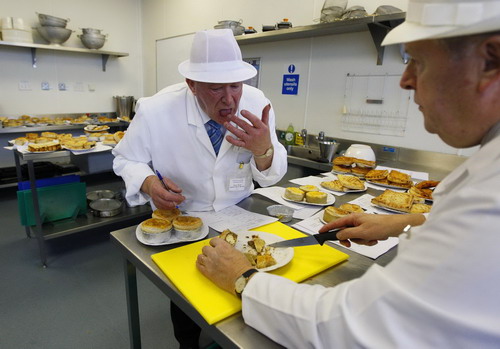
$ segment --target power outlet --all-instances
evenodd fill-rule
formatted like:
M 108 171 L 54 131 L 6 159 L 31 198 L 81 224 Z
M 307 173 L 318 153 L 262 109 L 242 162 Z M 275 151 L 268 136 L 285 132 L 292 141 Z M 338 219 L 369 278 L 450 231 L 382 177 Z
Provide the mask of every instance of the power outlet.
M 44 81 L 42 82 L 41 83 L 41 90 L 50 90 L 50 86 L 49 82 Z
M 59 84 L 58 82 L 58 87 L 59 91 L 66 91 L 67 89 L 66 84 L 61 82 Z
M 23 80 L 24 81 L 20 81 L 18 87 L 20 91 L 30 91 L 32 90 L 31 85 L 29 81 Z
M 81 82 L 75 82 L 74 87 L 74 91 L 80 92 L 84 92 L 84 84 Z

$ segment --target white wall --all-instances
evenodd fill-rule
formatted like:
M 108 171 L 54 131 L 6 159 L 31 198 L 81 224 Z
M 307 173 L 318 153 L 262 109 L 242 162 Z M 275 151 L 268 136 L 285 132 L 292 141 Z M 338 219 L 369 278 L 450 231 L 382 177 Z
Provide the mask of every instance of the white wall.
M 108 34 L 107 40 L 102 50 L 129 53 L 127 57 L 116 58 L 110 57 L 107 64 L 106 72 L 102 71 L 101 55 L 96 55 L 37 50 L 37 67 L 33 68 L 31 62 L 31 53 L 29 48 L 15 48 L 0 46 L 0 115 L 17 116 L 24 114 L 76 113 L 97 112 L 114 112 L 116 108 L 112 96 L 117 95 L 130 95 L 141 97 L 143 92 L 141 0 L 87 0 L 83 1 L 69 0 L 0 0 L 0 17 L 10 16 L 23 18 L 26 23 L 33 27 L 38 26 L 37 12 L 70 19 L 67 27 L 75 31 L 63 46 L 84 48 L 77 35 L 82 34 L 80 29 L 89 27 L 102 29 L 104 34 Z M 18 85 L 20 81 L 29 81 L 32 91 L 19 91 Z M 50 82 L 51 90 L 41 91 L 41 81 Z M 60 91 L 56 88 L 59 82 L 67 83 L 67 91 Z M 34 29 L 35 43 L 46 43 Z M 75 91 L 75 83 L 83 83 L 84 91 Z M 89 85 L 93 86 L 95 91 L 89 91 Z
M 401 74 L 404 68 L 397 46 L 386 48 L 383 66 L 376 66 L 376 51 L 370 33 L 366 32 L 285 41 L 241 46 L 244 57 L 262 57 L 261 88 L 272 101 L 277 114 L 277 127 L 284 130 L 291 121 L 297 129 L 306 128 L 312 135 L 324 130 L 328 136 L 409 148 L 455 154 L 470 155 L 475 149 L 459 151 L 444 144 L 437 136 L 428 134 L 423 127 L 423 122 L 421 114 L 412 100 L 409 107 L 406 131 L 404 136 L 385 136 L 373 134 L 342 131 L 341 112 L 344 101 L 346 73 L 367 74 Z M 189 0 L 143 0 L 145 79 L 145 95 L 153 95 L 156 91 L 156 81 L 153 69 L 155 65 L 154 40 L 185 34 L 212 27 L 220 20 L 242 20 L 243 26 L 252 26 L 261 32 L 262 25 L 273 24 L 287 18 L 296 26 L 318 23 L 324 0 L 301 0 L 245 1 L 223 0 L 201 1 Z M 300 65 L 300 74 L 299 96 L 281 95 L 281 83 L 286 65 L 291 63 Z M 357 5 L 364 6 L 368 13 L 373 13 L 379 5 L 392 5 L 406 11 L 408 0 L 385 1 L 381 0 L 349 0 L 347 7 Z

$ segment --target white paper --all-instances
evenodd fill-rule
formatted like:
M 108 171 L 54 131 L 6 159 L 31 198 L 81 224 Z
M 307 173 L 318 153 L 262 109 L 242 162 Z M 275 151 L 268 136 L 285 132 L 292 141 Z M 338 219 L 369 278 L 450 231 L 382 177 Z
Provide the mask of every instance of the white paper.
M 201 212 L 189 211 L 188 214 L 193 216 L 200 217 L 208 226 L 217 231 L 221 232 L 226 229 L 229 229 L 234 232 L 243 232 L 264 225 L 278 221 L 278 218 L 251 212 L 244 209 L 238 206 L 234 205 L 217 212 L 213 211 L 207 211 Z
M 351 243 L 351 247 L 347 248 L 352 251 L 363 255 L 372 259 L 376 259 L 377 258 L 388 251 L 399 243 L 399 238 L 395 237 L 390 237 L 389 239 L 380 241 L 374 246 L 359 245 L 355 243 Z M 313 216 L 295 224 L 291 227 L 312 235 L 317 234 L 319 229 L 324 225 L 320 219 L 323 214 L 323 210 Z M 335 241 L 331 241 L 332 243 L 346 248 L 346 247 Z M 354 201 L 350 202 L 354 204 Z

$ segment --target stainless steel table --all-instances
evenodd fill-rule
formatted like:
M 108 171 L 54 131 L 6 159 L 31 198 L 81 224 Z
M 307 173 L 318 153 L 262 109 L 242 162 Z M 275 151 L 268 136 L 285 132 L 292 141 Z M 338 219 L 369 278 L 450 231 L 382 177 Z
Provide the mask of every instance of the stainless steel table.
M 141 348 L 140 327 L 136 274 L 136 269 L 140 271 L 189 316 L 220 345 L 224 348 L 276 348 L 280 346 L 244 323 L 241 312 L 210 326 L 190 304 L 151 259 L 150 255 L 183 245 L 181 244 L 153 247 L 144 245 L 137 241 L 135 234 L 136 225 L 127 228 L 111 232 L 111 239 L 118 247 L 124 258 L 125 276 L 131 348 Z M 305 281 L 305 283 L 332 286 L 360 276 L 374 263 L 385 265 L 391 261 L 396 254 L 396 247 L 380 257 L 375 261 L 346 249 L 333 245 L 350 256 L 348 260 L 321 273 Z M 237 205 L 252 212 L 266 214 L 266 207 L 276 203 L 259 195 L 253 195 Z M 354 199 L 360 194 L 351 193 L 336 198 L 336 206 Z M 380 192 L 369 188 L 367 192 L 377 196 Z M 214 231 L 210 230 L 209 238 L 218 234 Z

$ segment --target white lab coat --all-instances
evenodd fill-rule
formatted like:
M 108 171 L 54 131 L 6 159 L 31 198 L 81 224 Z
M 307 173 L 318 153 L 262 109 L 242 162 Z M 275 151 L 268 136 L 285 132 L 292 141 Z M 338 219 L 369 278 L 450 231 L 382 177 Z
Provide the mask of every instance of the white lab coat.
M 210 119 L 199 107 L 195 98 L 185 82 L 165 88 L 151 97 L 143 98 L 138 101 L 135 116 L 128 129 L 125 136 L 113 150 L 114 157 L 113 168 L 115 173 L 124 179 L 126 186 L 126 199 L 131 206 L 145 204 L 151 198 L 139 190 L 145 178 L 155 174 L 154 170 L 158 170 L 163 177 L 171 179 L 181 188 L 186 199 L 180 207 L 183 210 L 202 211 L 219 210 L 237 203 L 250 195 L 254 187 L 252 179 L 256 181 L 263 187 L 275 184 L 283 177 L 287 169 L 287 157 L 285 148 L 279 143 L 275 131 L 275 116 L 272 108 L 269 117 L 269 127 L 274 148 L 273 162 L 270 168 L 262 172 L 257 169 L 251 151 L 234 146 L 224 139 L 217 157 L 203 124 Z M 264 106 L 270 103 L 260 90 L 244 84 L 239 108 L 247 110 L 260 117 Z
M 450 174 L 440 183 L 435 192 L 435 202 L 426 222 L 422 226 L 413 228 L 409 237 L 402 237 L 397 256 L 386 268 L 374 264 L 361 278 L 331 288 L 294 283 L 279 276 L 263 273 L 254 276 L 243 292 L 243 315 L 246 323 L 288 348 L 492 348 L 500 348 L 500 124 L 497 124 L 486 136 L 479 151 Z

